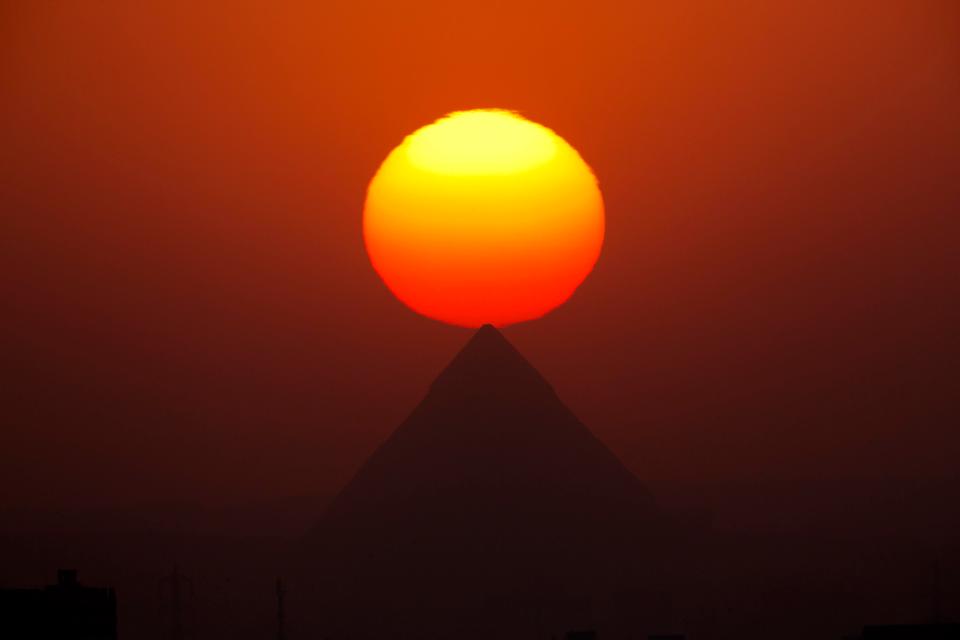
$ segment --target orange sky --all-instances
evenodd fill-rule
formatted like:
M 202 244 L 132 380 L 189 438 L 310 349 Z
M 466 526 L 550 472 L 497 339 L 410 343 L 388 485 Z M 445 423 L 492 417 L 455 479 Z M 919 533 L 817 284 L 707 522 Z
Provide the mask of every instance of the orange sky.
M 305 493 L 336 486 L 408 411 L 469 333 L 416 316 L 392 297 L 369 266 L 360 232 L 364 190 L 381 160 L 406 134 L 452 110 L 482 107 L 515 109 L 571 141 L 598 175 L 607 208 L 607 236 L 599 264 L 569 303 L 543 320 L 507 329 L 507 335 L 551 379 L 563 398 L 655 491 L 683 493 L 763 477 L 871 482 L 878 476 L 949 476 L 960 451 L 956 399 L 960 172 L 960 13 L 955 2 L 733 2 L 636 4 L 603 0 L 587 3 L 306 3 L 277 9 L 273 3 L 191 2 L 4 3 L 0 8 L 0 292 L 4 310 L 6 405 L 0 461 L 0 505 L 130 502 L 166 498 L 227 499 Z

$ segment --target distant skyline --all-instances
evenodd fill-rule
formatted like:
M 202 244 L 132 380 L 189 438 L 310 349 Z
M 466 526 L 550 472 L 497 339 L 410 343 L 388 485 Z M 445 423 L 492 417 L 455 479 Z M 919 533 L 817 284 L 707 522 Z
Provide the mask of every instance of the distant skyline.
M 96 3 L 5 3 L 0 10 L 0 230 L 4 344 L 0 508 L 94 507 L 174 500 L 220 503 L 334 492 L 416 404 L 471 333 L 418 317 L 392 298 L 367 261 L 360 232 L 364 191 L 377 166 L 404 135 L 451 110 L 497 106 L 516 110 L 572 141 L 598 176 L 607 210 L 607 238 L 597 268 L 567 304 L 541 320 L 509 327 L 503 332 L 553 384 L 564 403 L 658 495 L 773 526 L 804 526 L 808 518 L 876 517 L 892 509 L 934 509 L 957 499 L 960 272 L 960 10 L 955 2 L 853 2 L 821 7 L 793 4 L 625 7 L 621 2 L 491 4 L 488 11 L 431 1 L 398 12 L 394 3 L 303 7 L 113 2 Z M 728 487 L 743 488 L 732 506 Z

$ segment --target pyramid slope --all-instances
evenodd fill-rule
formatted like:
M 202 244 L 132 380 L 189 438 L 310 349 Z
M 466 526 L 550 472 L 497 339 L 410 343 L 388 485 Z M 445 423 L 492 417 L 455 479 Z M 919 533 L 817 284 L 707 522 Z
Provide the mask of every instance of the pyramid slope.
M 342 553 L 361 548 L 367 556 L 386 548 L 401 553 L 469 547 L 481 554 L 490 549 L 522 554 L 533 549 L 545 553 L 553 546 L 572 549 L 578 554 L 613 543 L 611 536 L 632 537 L 652 520 L 655 509 L 651 498 L 635 476 L 563 405 L 549 384 L 494 327 L 482 326 L 431 386 L 427 396 L 393 434 L 384 442 L 333 502 L 313 534 Z
M 550 385 L 496 329 L 487 326 L 480 328 L 432 384 L 428 393 L 396 431 L 378 448 L 328 508 L 296 554 L 296 564 L 305 571 L 300 614 L 330 636 L 415 638 L 548 637 L 576 628 L 589 628 L 597 618 L 632 617 L 636 604 L 628 598 L 624 615 L 608 608 L 654 575 L 665 575 L 663 517 L 638 479 L 564 406 Z

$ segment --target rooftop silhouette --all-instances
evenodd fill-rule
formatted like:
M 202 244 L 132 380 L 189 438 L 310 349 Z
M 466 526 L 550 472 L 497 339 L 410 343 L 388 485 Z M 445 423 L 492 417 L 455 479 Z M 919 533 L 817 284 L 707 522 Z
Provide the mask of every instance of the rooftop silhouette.
M 63 638 L 81 638 L 85 640 L 114 640 L 117 636 L 116 596 L 113 589 L 87 587 L 79 584 L 76 570 L 61 569 L 58 573 L 58 582 L 54 585 L 33 589 L 0 589 L 0 636 L 19 640 Z

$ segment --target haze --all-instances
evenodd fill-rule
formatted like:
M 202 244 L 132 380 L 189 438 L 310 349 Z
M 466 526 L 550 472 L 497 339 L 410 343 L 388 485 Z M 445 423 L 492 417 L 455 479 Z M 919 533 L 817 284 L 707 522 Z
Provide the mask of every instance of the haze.
M 516 110 L 571 139 L 599 177 L 607 208 L 607 238 L 597 268 L 566 305 L 540 321 L 508 328 L 505 335 L 537 366 L 575 413 L 659 496 L 739 527 L 911 527 L 935 533 L 957 499 L 960 254 L 960 13 L 955 2 L 851 2 L 821 7 L 718 3 L 633 9 L 610 3 L 489 3 L 487 12 L 441 3 L 285 7 L 228 3 L 4 3 L 0 11 L 0 218 L 4 401 L 0 472 L 0 505 L 7 507 L 87 507 L 173 500 L 219 503 L 334 492 L 425 394 L 428 384 L 471 334 L 419 317 L 391 296 L 368 263 L 360 230 L 364 188 L 385 155 L 409 132 L 451 110 L 496 106 Z

